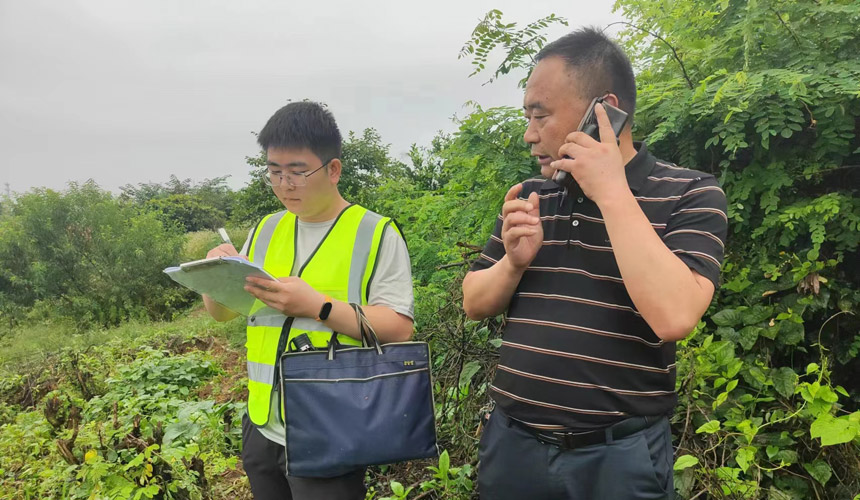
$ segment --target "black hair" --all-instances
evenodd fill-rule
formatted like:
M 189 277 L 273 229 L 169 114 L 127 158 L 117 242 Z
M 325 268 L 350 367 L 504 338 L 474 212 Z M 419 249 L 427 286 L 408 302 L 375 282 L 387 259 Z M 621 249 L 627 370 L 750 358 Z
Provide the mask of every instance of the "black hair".
M 281 149 L 309 149 L 324 162 L 334 158 L 340 158 L 342 150 L 342 137 L 332 113 L 319 103 L 311 101 L 302 101 L 289 103 L 274 113 L 260 132 L 258 136 L 258 143 L 265 152 L 270 148 Z
M 560 56 L 575 73 L 579 93 L 582 98 L 589 101 L 608 92 L 615 94 L 619 100 L 619 107 L 632 117 L 635 111 L 636 97 L 635 79 L 631 63 L 622 49 L 599 29 L 592 27 L 585 27 L 572 32 L 544 46 L 536 56 L 536 62 L 551 56 Z

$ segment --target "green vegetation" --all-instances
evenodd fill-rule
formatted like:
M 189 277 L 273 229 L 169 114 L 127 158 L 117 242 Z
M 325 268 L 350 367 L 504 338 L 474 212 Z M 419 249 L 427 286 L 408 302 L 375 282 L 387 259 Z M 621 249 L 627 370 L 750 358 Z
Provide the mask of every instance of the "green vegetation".
M 678 348 L 679 405 L 672 419 L 676 441 L 675 486 L 682 498 L 857 498 L 860 487 L 860 321 L 856 315 L 860 298 L 860 61 L 860 5 L 852 1 L 618 1 L 617 6 L 630 21 L 621 36 L 637 68 L 640 89 L 634 134 L 663 159 L 715 174 L 728 194 L 730 231 L 722 285 L 702 323 Z M 252 176 L 239 192 L 224 191 L 222 180 L 128 187 L 116 198 L 92 185 L 73 185 L 61 193 L 42 189 L 0 200 L 0 458 L 0 496 L 8 498 L 248 498 L 248 488 L 237 460 L 244 385 L 242 324 L 218 324 L 189 310 L 197 300 L 162 278 L 160 269 L 186 258 L 199 258 L 218 241 L 211 224 L 227 224 L 237 246 L 260 216 L 280 208 L 257 174 L 265 164 L 259 155 L 247 159 Z M 469 263 L 485 243 L 507 187 L 538 172 L 521 138 L 525 125 L 517 106 L 486 109 L 475 104 L 455 132 L 411 149 L 409 166 L 391 158 L 388 147 L 373 129 L 349 135 L 344 146 L 348 196 L 399 221 L 409 241 L 416 292 L 416 332 L 432 345 L 439 440 L 446 453 L 438 460 L 370 468 L 370 498 L 473 498 L 477 467 L 478 413 L 493 374 L 502 317 L 480 322 L 466 320 L 461 309 L 460 283 Z M 486 73 L 493 47 L 505 51 L 503 64 L 490 72 L 493 79 L 528 65 L 546 26 L 563 20 L 551 16 L 522 28 L 503 22 L 501 13 L 490 12 L 460 54 L 474 61 L 477 74 Z
M 201 314 L 190 314 L 169 323 L 127 323 L 120 327 L 83 333 L 72 339 L 63 332 L 38 332 L 44 341 L 53 340 L 50 351 L 33 352 L 29 358 L 9 357 L 4 345 L 0 375 L 0 498 L 108 498 L 112 499 L 163 498 L 184 499 L 207 498 L 250 498 L 247 481 L 237 464 L 240 447 L 242 403 L 245 386 L 241 348 L 244 327 L 238 322 L 217 324 Z M 11 341 L 23 344 L 34 330 L 22 328 Z
M 860 65 L 853 55 L 860 47 L 856 23 L 860 16 L 857 2 L 688 1 L 673 3 L 648 1 L 618 3 L 631 23 L 661 35 L 664 41 L 634 27 L 624 37 L 640 66 L 638 128 L 659 156 L 716 174 L 728 195 L 730 228 L 722 286 L 701 326 L 679 346 L 679 390 L 681 402 L 674 420 L 679 441 L 676 485 L 685 498 L 706 490 L 711 496 L 735 498 L 851 498 L 860 491 L 860 394 L 857 384 L 860 321 L 855 315 L 860 297 L 860 251 L 860 200 L 858 193 L 860 90 Z
M 177 227 L 163 223 L 154 212 L 142 210 L 132 204 L 119 201 L 92 183 L 71 186 L 63 193 L 39 188 L 14 198 L 0 220 L 0 303 L 3 327 L 8 329 L 20 324 L 32 324 L 50 318 L 60 318 L 81 325 L 110 325 L 128 319 L 164 319 L 190 304 L 191 295 L 173 286 L 160 270 L 177 262 L 185 239 Z

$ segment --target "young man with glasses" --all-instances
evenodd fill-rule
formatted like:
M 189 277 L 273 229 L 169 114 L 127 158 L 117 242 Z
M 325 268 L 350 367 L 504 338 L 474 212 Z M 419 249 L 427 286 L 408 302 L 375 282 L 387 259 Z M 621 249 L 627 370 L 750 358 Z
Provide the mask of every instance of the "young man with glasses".
M 257 306 L 248 318 L 247 335 L 248 377 L 248 412 L 243 417 L 243 464 L 256 500 L 364 499 L 364 469 L 335 478 L 303 478 L 286 475 L 284 412 L 278 393 L 277 359 L 295 337 L 306 335 L 315 348 L 326 348 L 335 331 L 339 344 L 360 345 L 356 316 L 349 303 L 360 303 L 382 342 L 406 341 L 412 336 L 413 298 L 410 260 L 405 243 L 394 221 L 344 200 L 337 187 L 343 171 L 341 156 L 342 138 L 332 114 L 317 102 L 294 102 L 275 112 L 260 133 L 257 141 L 266 152 L 267 166 L 263 179 L 287 210 L 265 216 L 251 232 L 240 254 L 228 243 L 212 249 L 206 257 L 243 255 L 280 278 L 276 282 L 250 278 L 245 289 L 258 299 Z M 238 315 L 204 296 L 205 309 L 218 321 L 230 320 Z

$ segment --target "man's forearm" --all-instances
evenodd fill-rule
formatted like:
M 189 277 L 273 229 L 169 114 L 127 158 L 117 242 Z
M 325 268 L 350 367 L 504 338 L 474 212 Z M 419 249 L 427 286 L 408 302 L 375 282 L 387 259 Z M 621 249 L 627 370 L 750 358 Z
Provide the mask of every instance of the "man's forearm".
M 490 268 L 468 273 L 463 282 L 463 305 L 465 313 L 470 319 L 479 320 L 500 314 L 507 308 L 525 270 L 516 268 L 510 264 L 509 259 L 505 256 Z
M 654 230 L 632 193 L 627 192 L 600 207 L 618 266 L 627 291 L 636 307 L 657 335 L 664 340 L 676 340 L 684 337 L 694 328 L 707 307 L 712 291 L 704 290 L 686 264 L 671 252 Z
M 212 299 L 207 295 L 202 295 L 205 308 L 212 318 L 220 322 L 231 320 L 238 316 L 238 313 L 226 308 Z
M 407 341 L 411 338 L 413 330 L 413 324 L 412 320 L 388 307 L 379 305 L 364 305 L 362 309 L 375 331 L 380 342 L 383 343 Z M 335 300 L 332 303 L 332 309 L 327 319 L 323 324 L 334 331 L 360 340 L 357 318 L 354 310 L 348 303 Z

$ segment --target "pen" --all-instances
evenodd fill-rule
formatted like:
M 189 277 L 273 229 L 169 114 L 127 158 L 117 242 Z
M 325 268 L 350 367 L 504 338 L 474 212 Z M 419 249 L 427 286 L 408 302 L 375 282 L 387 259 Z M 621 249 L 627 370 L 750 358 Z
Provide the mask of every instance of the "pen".
M 218 228 L 218 232 L 221 238 L 223 243 L 227 243 L 231 245 L 233 245 L 233 244 L 228 235 L 225 229 L 226 228 Z

